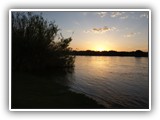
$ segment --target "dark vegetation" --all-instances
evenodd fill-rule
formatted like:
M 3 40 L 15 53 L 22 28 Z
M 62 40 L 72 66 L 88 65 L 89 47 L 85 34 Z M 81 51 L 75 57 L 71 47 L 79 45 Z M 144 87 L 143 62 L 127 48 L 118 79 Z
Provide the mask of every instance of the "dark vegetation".
M 71 37 L 67 38 L 64 38 L 61 33 L 57 41 L 56 38 L 60 29 L 59 29 L 55 22 L 49 22 L 42 17 L 42 15 L 34 15 L 30 12 L 12 12 L 12 70 L 17 71 L 31 71 L 48 70 L 58 68 L 73 68 L 74 64 L 74 57 L 68 54 L 69 51 L 71 51 L 71 47 L 70 49 L 69 44 L 70 43 L 72 39 Z
M 112 51 L 105 51 L 99 52 L 101 51 L 95 51 L 87 50 L 85 51 L 71 51 L 70 54 L 73 55 L 78 55 L 93 56 L 126 56 L 141 57 L 148 57 L 148 52 L 144 52 L 140 50 L 138 50 L 130 52 L 126 52 L 126 51 L 121 52 L 110 50 Z
M 71 42 L 72 38 L 64 38 L 61 33 L 57 39 L 59 29 L 55 22 L 48 22 L 40 15 L 34 15 L 30 12 L 12 12 L 12 68 L 11 91 L 11 109 L 38 109 L 40 108 L 45 109 L 50 108 L 48 109 L 63 108 L 104 108 L 103 106 L 98 104 L 93 100 L 89 98 L 82 94 L 80 94 L 70 91 L 67 85 L 68 79 L 66 76 L 74 71 L 74 61 L 75 57 L 72 55 L 70 55 L 71 49 L 68 44 Z M 58 79 L 58 76 L 61 77 L 61 80 Z

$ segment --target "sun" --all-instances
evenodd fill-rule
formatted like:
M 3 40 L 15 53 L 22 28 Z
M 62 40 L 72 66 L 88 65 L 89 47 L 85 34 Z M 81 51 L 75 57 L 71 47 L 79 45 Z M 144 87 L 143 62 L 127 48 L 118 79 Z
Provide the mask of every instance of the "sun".
M 106 50 L 103 48 L 98 48 L 97 51 L 101 51 L 99 52 Z
M 104 43 L 96 43 L 91 46 L 93 47 L 90 47 L 91 50 L 103 52 L 101 51 L 107 51 L 110 47 Z
M 103 46 L 98 46 L 95 48 L 96 51 L 100 51 L 101 52 L 106 50 L 107 49 Z

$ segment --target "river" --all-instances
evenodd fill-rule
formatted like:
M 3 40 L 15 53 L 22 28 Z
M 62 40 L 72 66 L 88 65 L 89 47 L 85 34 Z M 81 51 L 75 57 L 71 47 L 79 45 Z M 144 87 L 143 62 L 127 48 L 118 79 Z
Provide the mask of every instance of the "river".
M 148 61 L 148 57 L 117 57 L 95 56 L 77 56 L 75 60 L 75 68 L 73 73 L 68 75 L 68 80 L 70 81 L 68 85 L 72 91 L 85 94 L 87 96 L 92 98 L 98 102 L 98 103 L 102 104 L 108 108 L 125 108 L 129 109 L 140 108 L 148 108 L 149 106 L 149 82 Z

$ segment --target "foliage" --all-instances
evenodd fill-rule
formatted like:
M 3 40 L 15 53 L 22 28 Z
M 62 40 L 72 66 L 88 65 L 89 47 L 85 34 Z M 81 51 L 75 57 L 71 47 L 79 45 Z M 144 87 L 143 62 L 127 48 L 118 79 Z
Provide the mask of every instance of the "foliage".
M 97 51 L 87 50 L 85 51 L 71 51 L 71 54 L 74 55 L 78 55 L 93 56 L 126 56 L 141 57 L 148 57 L 148 52 L 144 52 L 140 50 L 133 51 L 129 52 L 125 51 L 116 51 L 112 50 L 108 51 Z
M 55 69 L 53 68 L 60 67 L 62 68 L 67 67 L 73 67 L 74 65 L 74 57 L 69 55 L 68 53 L 69 51 L 70 53 L 71 49 L 69 46 L 70 41 L 71 42 L 72 38 L 63 38 L 62 34 L 57 42 L 56 43 L 55 39 L 58 33 L 59 29 L 57 25 L 55 25 L 55 21 L 51 22 L 49 22 L 42 17 L 42 15 L 34 15 L 30 12 L 12 12 L 12 66 L 13 70 L 27 71 L 36 70 Z

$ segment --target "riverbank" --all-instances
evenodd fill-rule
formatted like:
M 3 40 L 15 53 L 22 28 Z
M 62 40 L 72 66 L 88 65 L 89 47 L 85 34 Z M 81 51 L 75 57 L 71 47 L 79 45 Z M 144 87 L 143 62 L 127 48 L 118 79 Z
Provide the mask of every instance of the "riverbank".
M 95 101 L 88 97 L 82 94 L 76 93 L 69 90 L 69 87 L 63 85 L 58 83 L 53 80 L 48 79 L 47 77 L 41 76 L 40 77 L 26 73 L 12 73 L 12 80 L 11 105 L 12 109 L 88 109 L 86 108 L 91 109 L 89 108 L 96 109 L 101 108 L 105 108 L 104 106 L 100 105 Z
M 76 55 L 81 56 L 117 56 L 128 57 L 126 56 L 131 57 L 148 57 L 148 52 L 144 52 L 140 50 L 132 51 L 128 52 L 130 51 L 113 51 L 115 50 L 107 51 L 97 51 L 89 50 L 83 51 L 79 51 L 73 50 L 75 51 L 71 51 L 70 54 L 73 55 L 78 56 Z

